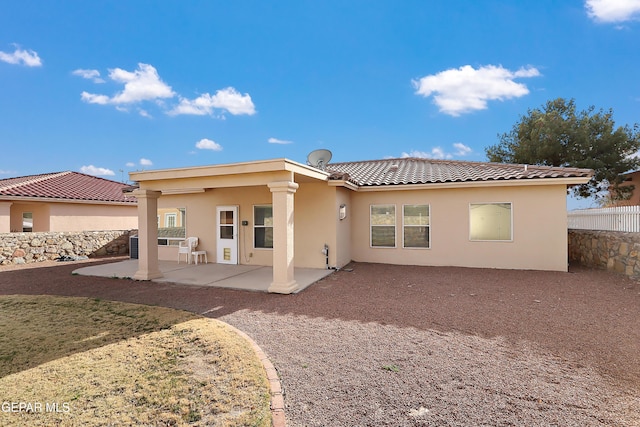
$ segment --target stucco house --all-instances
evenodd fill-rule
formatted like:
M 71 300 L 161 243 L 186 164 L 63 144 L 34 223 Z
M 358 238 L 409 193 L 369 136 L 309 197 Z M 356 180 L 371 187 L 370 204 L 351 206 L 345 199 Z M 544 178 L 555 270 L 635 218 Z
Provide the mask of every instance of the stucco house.
M 636 171 L 632 171 L 621 175 L 624 179 L 620 186 L 633 186 L 630 196 L 627 200 L 611 200 L 611 205 L 616 206 L 635 206 L 640 205 L 640 170 Z
M 148 280 L 161 277 L 158 260 L 176 260 L 177 248 L 168 244 L 158 245 L 158 209 L 179 208 L 185 213 L 185 235 L 199 238 L 198 249 L 207 251 L 210 260 L 219 263 L 273 266 L 273 278 L 269 292 L 290 293 L 297 290 L 293 267 L 322 268 L 341 268 L 351 261 L 436 266 L 454 266 L 567 271 L 567 233 L 566 200 L 567 186 L 586 183 L 593 171 L 584 169 L 409 158 L 331 163 L 321 169 L 286 159 L 279 159 L 197 167 L 133 172 L 129 176 L 140 185 L 133 193 L 138 200 L 139 224 L 139 262 L 135 279 Z
M 20 232 L 76 231 L 125 230 L 136 229 L 138 218 L 136 199 L 123 193 L 123 189 L 127 188 L 126 184 L 72 171 L 59 172 L 10 178 L 0 180 L 0 233 Z

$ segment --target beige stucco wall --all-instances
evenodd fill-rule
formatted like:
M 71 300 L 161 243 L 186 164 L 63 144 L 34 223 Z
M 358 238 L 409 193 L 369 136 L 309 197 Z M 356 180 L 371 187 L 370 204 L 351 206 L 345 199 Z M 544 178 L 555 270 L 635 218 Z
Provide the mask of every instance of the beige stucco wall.
M 334 254 L 335 258 L 331 259 L 334 264 L 331 266 L 342 267 L 352 261 L 351 246 L 351 226 L 354 220 L 351 202 L 353 192 L 347 189 L 338 187 L 336 190 L 335 212 L 336 230 L 336 246 L 329 252 Z M 340 205 L 344 204 L 346 209 L 346 217 L 341 221 L 338 216 Z
M 633 185 L 634 187 L 632 194 L 629 200 L 620 201 L 616 201 L 614 205 L 623 205 L 627 206 L 636 205 L 640 205 L 640 171 L 637 171 L 629 174 L 628 178 L 629 180 L 622 183 L 621 186 L 628 185 Z
M 503 187 L 406 191 L 356 192 L 351 195 L 353 210 L 351 249 L 352 257 L 354 261 L 415 265 L 454 266 L 567 271 L 567 259 L 566 190 L 564 185 L 549 186 Z M 511 202 L 513 217 L 513 242 L 469 241 L 469 203 L 486 203 L 490 202 Z M 402 249 L 402 208 L 403 204 L 430 204 L 431 244 L 430 249 Z M 370 248 L 369 208 L 371 204 L 396 204 L 396 248 Z
M 352 261 L 404 264 L 552 270 L 567 271 L 566 185 L 518 185 L 454 188 L 384 191 L 354 191 L 322 181 L 302 178 L 294 195 L 295 217 L 295 267 L 326 267 L 322 249 L 326 243 L 329 247 L 329 266 L 340 267 Z M 253 248 L 253 205 L 272 205 L 272 194 L 267 184 L 274 182 L 292 181 L 294 174 L 284 171 L 174 179 L 168 178 L 140 182 L 143 189 L 165 191 L 158 201 L 158 208 L 186 208 L 186 235 L 200 238 L 199 249 L 207 251 L 210 262 L 216 262 L 216 206 L 238 206 L 239 242 L 238 262 L 242 264 L 273 265 L 273 250 Z M 513 223 L 513 241 L 469 241 L 469 203 L 493 203 L 512 203 Z M 430 225 L 431 245 L 430 249 L 402 249 L 402 204 L 428 204 L 430 208 Z M 396 227 L 397 244 L 395 248 L 370 248 L 369 208 L 371 204 L 395 204 L 397 216 Z M 160 246 L 159 259 L 177 260 L 177 248 Z M 347 217 L 340 221 L 338 215 L 341 203 L 347 206 Z M 239 225 L 248 220 L 249 226 Z
M 11 230 L 11 208 L 12 202 L 0 201 L 0 233 L 9 233 Z
M 10 207 L 11 216 L 10 223 L 10 232 L 22 231 L 22 216 L 24 212 L 31 212 L 33 216 L 33 232 L 61 231 L 60 232 L 136 229 L 138 223 L 137 206 L 103 205 L 98 205 L 75 203 L 65 203 L 61 202 L 51 203 L 34 202 L 24 203 L 13 202 Z
M 158 200 L 159 208 L 186 208 L 186 233 L 188 237 L 198 237 L 199 241 L 198 249 L 207 251 L 210 262 L 215 262 L 216 252 L 216 206 L 238 206 L 239 222 L 239 247 L 238 260 L 239 264 L 264 265 L 272 265 L 272 249 L 253 249 L 253 205 L 271 204 L 271 194 L 267 186 L 250 186 L 252 187 L 208 189 L 203 193 L 172 195 L 163 195 Z M 164 260 L 177 260 L 177 247 L 171 247 L 159 246 L 159 259 Z M 243 220 L 249 221 L 249 226 L 240 225 Z
M 267 185 L 245 187 L 208 189 L 203 193 L 164 195 L 158 199 L 159 209 L 174 208 L 186 208 L 186 235 L 200 238 L 198 249 L 207 251 L 210 262 L 215 262 L 216 252 L 216 206 L 238 206 L 239 218 L 239 245 L 238 262 L 242 264 L 271 266 L 273 250 L 254 248 L 253 227 L 254 223 L 253 212 L 255 205 L 272 205 L 272 195 Z M 294 233 L 295 267 L 324 268 L 326 263 L 322 250 L 326 242 L 330 247 L 330 265 L 335 266 L 337 261 L 336 222 L 337 215 L 336 200 L 336 189 L 324 183 L 301 183 L 294 196 L 295 214 L 295 229 Z M 159 246 L 159 256 L 160 260 L 177 260 L 177 247 Z M 248 221 L 249 226 L 241 226 L 242 221 Z
M 336 214 L 335 207 L 335 189 L 328 187 L 326 183 L 317 183 L 301 184 L 295 195 L 295 266 L 319 268 L 326 268 L 326 258 L 322 251 L 325 244 L 329 246 L 329 265 L 335 265 L 335 257 L 336 241 L 335 220 Z
M 51 229 L 50 225 L 49 204 L 43 203 L 13 203 L 11 206 L 11 232 L 22 232 L 23 228 L 23 212 L 31 212 L 33 215 L 33 232 L 59 231 L 74 231 L 72 230 L 57 230 Z
M 138 225 L 138 221 L 137 206 L 77 204 L 65 203 L 53 203 L 49 205 L 50 225 L 50 231 L 86 231 L 117 230 L 136 229 Z

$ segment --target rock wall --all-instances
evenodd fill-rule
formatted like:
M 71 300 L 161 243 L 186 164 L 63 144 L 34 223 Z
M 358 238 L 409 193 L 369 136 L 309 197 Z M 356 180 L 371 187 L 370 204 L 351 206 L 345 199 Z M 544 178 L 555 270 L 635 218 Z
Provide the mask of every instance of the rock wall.
M 569 260 L 588 266 L 605 269 L 624 274 L 635 279 L 640 279 L 640 233 L 635 233 L 604 231 L 582 230 L 571 229 L 568 234 L 569 252 Z
M 0 233 L 0 265 L 29 263 L 56 259 L 62 257 L 76 258 L 81 257 L 92 257 L 114 255 L 125 255 L 129 253 L 129 235 L 136 234 L 136 230 L 123 231 L 53 232 L 13 233 Z

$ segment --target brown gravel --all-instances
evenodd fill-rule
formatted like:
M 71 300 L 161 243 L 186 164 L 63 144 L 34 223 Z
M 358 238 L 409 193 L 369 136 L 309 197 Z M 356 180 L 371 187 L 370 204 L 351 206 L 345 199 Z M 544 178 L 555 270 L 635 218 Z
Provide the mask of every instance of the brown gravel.
M 640 425 L 640 284 L 624 277 L 574 266 L 569 273 L 428 267 L 411 267 L 354 263 L 352 272 L 339 271 L 298 294 L 286 296 L 202 287 L 76 276 L 70 274 L 78 265 L 63 263 L 57 266 L 0 272 L 0 294 L 48 294 L 84 296 L 181 308 L 224 320 L 248 333 L 268 354 L 283 378 L 288 426 L 445 426 L 494 425 L 629 426 Z

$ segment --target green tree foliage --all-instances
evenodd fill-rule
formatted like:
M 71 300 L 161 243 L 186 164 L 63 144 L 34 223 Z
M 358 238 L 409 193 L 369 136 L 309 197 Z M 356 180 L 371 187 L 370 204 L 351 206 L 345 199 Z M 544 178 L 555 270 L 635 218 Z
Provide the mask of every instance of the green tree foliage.
M 592 169 L 596 172 L 590 182 L 573 188 L 574 194 L 581 197 L 600 197 L 604 195 L 617 199 L 628 198 L 633 188 L 629 186 L 618 186 L 622 181 L 620 174 L 637 169 L 640 165 L 640 158 L 636 155 L 640 149 L 640 134 L 638 124 L 615 128 L 612 111 L 595 110 L 593 106 L 584 111 L 576 112 L 575 101 L 559 98 L 547 102 L 542 108 L 530 110 L 513 127 L 510 132 L 499 135 L 499 143 L 485 149 L 488 159 L 493 162 L 586 168 Z

